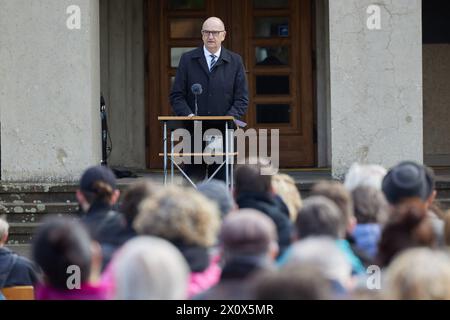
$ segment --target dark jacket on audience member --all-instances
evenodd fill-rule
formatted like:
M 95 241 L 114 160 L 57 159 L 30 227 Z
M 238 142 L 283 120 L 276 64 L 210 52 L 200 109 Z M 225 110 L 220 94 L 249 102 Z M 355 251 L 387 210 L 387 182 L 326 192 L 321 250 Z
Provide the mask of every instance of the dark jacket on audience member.
M 248 285 L 254 275 L 260 271 L 269 269 L 270 267 L 266 260 L 258 256 L 243 256 L 237 257 L 226 263 L 222 271 L 220 282 L 218 284 L 207 291 L 195 297 L 194 300 L 248 300 L 251 296 Z
M 126 223 L 125 217 L 120 213 L 114 210 L 110 206 L 100 203 L 94 203 L 90 208 L 90 210 L 82 217 L 81 221 L 87 228 L 92 238 L 100 244 L 102 248 L 103 260 L 103 268 L 108 264 L 116 250 L 122 246 L 126 242 L 133 237 L 134 234 L 130 233 Z
M 250 208 L 258 210 L 270 217 L 276 225 L 278 237 L 279 251 L 279 255 L 280 257 L 291 243 L 292 235 L 292 224 L 280 203 L 281 200 L 270 194 L 250 192 L 244 192 L 238 195 L 236 202 L 240 209 Z
M 24 257 L 19 256 L 7 248 L 3 247 L 0 250 L 0 288 L 6 288 L 18 286 L 34 286 L 38 280 L 39 272 L 37 267 L 29 260 Z

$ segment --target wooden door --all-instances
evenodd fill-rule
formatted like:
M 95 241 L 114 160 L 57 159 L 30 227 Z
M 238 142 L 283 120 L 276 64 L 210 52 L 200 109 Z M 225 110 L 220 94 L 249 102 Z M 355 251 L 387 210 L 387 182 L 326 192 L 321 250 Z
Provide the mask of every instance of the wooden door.
M 182 53 L 202 45 L 200 31 L 205 17 L 218 16 L 224 21 L 228 32 L 224 46 L 238 53 L 243 57 L 248 76 L 250 105 L 245 120 L 252 129 L 280 129 L 280 164 L 281 168 L 310 167 L 315 166 L 315 153 L 313 139 L 313 108 L 311 18 L 311 0 L 150 0 L 149 5 L 149 63 L 148 92 L 149 98 L 147 139 L 148 143 L 148 168 L 160 168 L 162 163 L 158 156 L 162 149 L 162 129 L 157 120 L 158 115 L 172 115 L 168 98 L 179 60 Z

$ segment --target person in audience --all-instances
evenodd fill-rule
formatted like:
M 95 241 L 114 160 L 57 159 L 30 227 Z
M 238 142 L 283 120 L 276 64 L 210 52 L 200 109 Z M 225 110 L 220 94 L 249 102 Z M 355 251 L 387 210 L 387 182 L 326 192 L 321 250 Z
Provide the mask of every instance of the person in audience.
M 333 298 L 344 298 L 352 289 L 354 285 L 352 275 L 352 266 L 342 251 L 337 245 L 334 239 L 323 237 L 310 237 L 304 240 L 299 241 L 293 245 L 291 252 L 286 263 L 281 270 L 283 273 L 283 268 L 294 267 L 301 269 L 305 266 L 312 267 L 319 271 L 323 277 L 327 280 L 330 286 Z
M 332 296 L 330 284 L 316 267 L 305 264 L 300 266 L 293 265 L 286 267 L 281 270 L 273 270 L 262 272 L 255 277 L 251 286 L 251 294 L 252 300 L 263 300 L 267 301 L 272 300 L 329 300 Z
M 235 171 L 235 190 L 234 188 L 236 203 L 240 209 L 255 209 L 265 214 L 272 219 L 276 226 L 279 246 L 279 254 L 282 255 L 292 242 L 292 224 L 289 218 L 289 211 L 281 198 L 275 195 L 272 185 L 272 176 L 268 175 L 263 175 L 262 171 L 264 167 L 262 161 L 258 159 L 257 164 L 248 164 L 238 166 Z
M 383 192 L 390 205 L 393 207 L 406 204 L 418 205 L 420 208 L 424 207 L 428 219 L 430 219 L 437 241 L 438 245 L 444 245 L 444 222 L 430 209 L 436 198 L 437 192 L 435 188 L 435 175 L 431 168 L 409 161 L 404 161 L 393 167 L 388 173 L 383 180 L 382 187 Z
M 252 209 L 244 209 L 226 217 L 223 223 L 219 236 L 222 256 L 223 268 L 220 282 L 215 286 L 200 296 L 196 299 L 215 300 L 240 300 L 249 298 L 248 284 L 253 275 L 259 271 L 271 268 L 278 253 L 278 248 L 276 228 L 272 220 L 262 213 Z
M 81 219 L 82 223 L 87 227 L 91 237 L 101 245 L 103 257 L 103 269 L 108 264 L 116 250 L 132 237 L 129 232 L 124 215 L 113 209 L 120 197 L 120 192 L 116 187 L 116 179 L 114 173 L 108 168 L 104 166 L 96 166 L 86 170 L 81 177 L 79 189 L 76 194 L 80 206 L 84 214 Z
M 99 244 L 91 240 L 89 234 L 82 224 L 75 220 L 67 218 L 49 218 L 38 230 L 33 243 L 32 252 L 35 261 L 43 271 L 44 275 L 44 282 L 36 287 L 36 300 L 105 300 L 111 297 L 110 287 L 107 284 L 100 281 L 101 266 L 102 262 L 101 251 Z
M 450 300 L 450 259 L 448 255 L 442 252 L 431 250 L 427 248 L 416 248 L 404 252 L 395 259 L 386 271 L 384 276 L 383 293 L 384 299 L 399 300 Z
M 318 236 L 328 237 L 334 240 L 352 266 L 354 272 L 359 274 L 364 272 L 364 269 L 360 261 L 348 247 L 341 244 L 342 238 L 345 234 L 346 224 L 339 209 L 335 203 L 326 197 L 320 196 L 313 196 L 306 199 L 297 217 L 295 234 L 296 240 L 303 240 L 312 237 L 320 237 Z M 292 246 L 278 260 L 279 265 L 284 265 L 292 253 Z
M 345 224 L 345 232 L 338 242 L 343 251 L 345 251 L 352 260 L 353 271 L 356 273 L 363 273 L 366 267 L 372 264 L 372 260 L 356 247 L 355 239 L 352 237 L 353 231 L 356 225 L 356 219 L 354 215 L 354 210 L 353 203 L 350 192 L 339 182 L 331 181 L 323 181 L 314 185 L 311 192 L 311 196 L 323 196 L 333 201 L 340 210 L 342 222 Z
M 0 289 L 21 286 L 34 286 L 38 281 L 40 276 L 40 272 L 37 266 L 27 258 L 18 255 L 6 247 L 8 239 L 9 225 L 5 218 L 0 217 Z
M 300 193 L 297 187 L 293 178 L 288 175 L 284 174 L 277 174 L 272 177 L 272 185 L 275 193 L 280 196 L 283 201 L 287 206 L 289 211 L 289 216 L 292 222 L 295 223 L 297 216 L 298 212 L 302 206 L 302 201 Z
M 388 171 L 384 167 L 377 165 L 363 165 L 358 163 L 354 163 L 351 167 L 347 173 L 345 177 L 344 185 L 349 192 L 353 191 L 359 187 L 369 187 L 373 188 L 377 190 L 381 190 L 383 179 Z
M 377 254 L 378 243 L 380 239 L 382 227 L 386 222 L 388 218 L 388 205 L 383 193 L 379 190 L 372 187 L 360 186 L 353 190 L 352 195 L 354 206 L 354 212 L 357 224 L 353 232 L 353 237 L 355 240 L 355 244 L 358 249 L 363 252 L 373 260 Z
M 217 235 L 220 227 L 220 213 L 216 205 L 194 189 L 186 189 L 176 186 L 171 186 L 163 189 L 150 199 L 144 201 L 140 207 L 140 211 L 134 222 L 134 227 L 138 234 L 160 237 L 169 241 L 179 249 L 187 261 L 191 271 L 188 292 L 188 297 L 190 298 L 208 289 L 217 283 L 220 277 L 219 257 L 211 254 L 212 248 L 218 241 Z
M 114 274 L 116 291 L 115 298 L 119 300 L 182 300 L 187 298 L 187 292 L 189 276 L 189 268 L 183 256 L 175 246 L 163 239 L 152 237 L 142 236 L 131 240 L 126 243 L 114 259 Z
M 296 226 L 296 236 L 297 240 L 302 240 L 309 237 L 326 236 L 335 239 L 341 239 L 345 234 L 346 224 L 339 209 L 334 202 L 327 198 L 322 196 L 313 196 L 306 199 L 302 208 L 298 213 L 295 228 Z
M 126 231 L 129 235 L 129 238 L 134 238 L 137 234 L 133 227 L 134 221 L 139 212 L 139 207 L 143 201 L 153 196 L 158 190 L 158 186 L 148 180 L 142 180 L 132 184 L 132 185 L 128 187 L 123 196 L 122 202 L 120 208 L 120 212 L 124 215 L 126 222 Z
M 226 217 L 229 213 L 236 209 L 236 205 L 232 196 L 224 181 L 219 180 L 210 180 L 212 181 L 200 183 L 196 189 L 210 200 L 214 202 L 218 205 L 221 215 L 222 219 Z
M 383 230 L 379 244 L 376 261 L 379 266 L 383 268 L 387 267 L 395 257 L 397 255 L 408 249 L 416 247 L 428 247 L 432 248 L 436 246 L 436 238 L 431 221 L 427 216 L 427 212 L 424 204 L 419 200 L 415 203 L 410 201 L 395 207 L 391 213 L 390 218 Z

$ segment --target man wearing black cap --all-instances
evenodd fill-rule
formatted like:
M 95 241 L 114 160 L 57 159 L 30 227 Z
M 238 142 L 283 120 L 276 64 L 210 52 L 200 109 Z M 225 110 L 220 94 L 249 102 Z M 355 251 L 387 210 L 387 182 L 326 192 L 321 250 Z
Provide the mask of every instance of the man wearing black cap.
M 103 267 L 109 262 L 114 252 L 129 239 L 126 226 L 126 221 L 123 215 L 112 208 L 117 202 L 120 196 L 120 192 L 116 187 L 116 179 L 114 174 L 109 168 L 102 166 L 96 166 L 86 170 L 82 176 L 80 182 L 80 188 L 76 194 L 79 203 L 84 215 L 81 220 L 87 228 L 92 238 L 102 245 L 103 261 Z

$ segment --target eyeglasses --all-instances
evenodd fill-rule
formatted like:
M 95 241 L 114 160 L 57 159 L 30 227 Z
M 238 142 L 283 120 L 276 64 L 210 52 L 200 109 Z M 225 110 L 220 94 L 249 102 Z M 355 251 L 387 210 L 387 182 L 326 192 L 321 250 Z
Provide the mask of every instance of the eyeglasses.
M 222 31 L 213 31 L 203 30 L 201 31 L 204 36 L 214 35 L 212 36 L 217 37 L 221 34 L 220 33 L 225 32 L 224 30 Z

